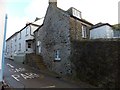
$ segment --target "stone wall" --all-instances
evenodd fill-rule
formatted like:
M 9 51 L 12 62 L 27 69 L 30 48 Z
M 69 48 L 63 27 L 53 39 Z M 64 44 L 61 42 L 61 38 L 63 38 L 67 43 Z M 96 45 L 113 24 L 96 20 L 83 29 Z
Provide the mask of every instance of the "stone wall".
M 70 52 L 70 41 L 69 24 L 69 16 L 61 10 L 57 8 L 57 7 L 53 5 L 49 5 L 49 7 L 48 7 L 44 22 L 44 25 L 39 30 L 39 37 L 36 39 L 41 41 L 42 50 L 41 54 L 43 57 L 44 62 L 45 62 L 49 69 L 58 73 L 61 75 L 64 75 L 70 73 L 71 68 L 70 67 L 70 58 L 69 60 Z M 60 52 L 60 59 L 62 60 L 58 61 L 55 61 L 55 53 L 58 49 Z
M 71 41 L 77 40 L 81 41 L 82 40 L 89 39 L 90 37 L 90 31 L 89 30 L 91 26 L 86 24 L 86 23 L 81 22 L 81 21 L 74 18 L 70 17 L 70 33 Z M 87 29 L 86 34 L 87 38 L 82 38 L 82 24 L 87 26 Z
M 120 78 L 120 72 L 119 68 L 120 64 L 120 57 L 119 59 L 120 51 L 120 41 L 108 40 L 99 40 L 97 41 L 73 41 L 72 44 L 71 61 L 74 65 L 73 69 L 76 73 L 76 77 L 83 81 L 99 87 L 112 87 L 114 88 L 120 86 L 119 80 Z

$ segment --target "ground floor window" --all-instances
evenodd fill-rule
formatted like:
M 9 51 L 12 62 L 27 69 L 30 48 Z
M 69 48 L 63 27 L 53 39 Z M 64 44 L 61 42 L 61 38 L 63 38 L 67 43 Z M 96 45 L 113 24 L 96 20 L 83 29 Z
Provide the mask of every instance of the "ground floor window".
M 31 48 L 31 43 L 28 43 L 28 48 Z
M 59 49 L 55 51 L 55 59 L 56 61 L 60 61 L 61 60 L 60 55 L 60 50 Z

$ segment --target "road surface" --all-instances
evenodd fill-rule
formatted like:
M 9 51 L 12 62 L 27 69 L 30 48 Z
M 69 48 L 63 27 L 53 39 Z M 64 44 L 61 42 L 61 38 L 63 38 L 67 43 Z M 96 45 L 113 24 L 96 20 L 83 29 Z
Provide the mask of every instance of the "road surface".
M 12 61 L 8 59 L 5 59 L 4 77 L 5 80 L 8 85 L 14 88 L 80 88 L 79 86 L 72 83 L 68 82 L 62 80 L 48 75 L 44 75 L 44 74 L 39 72 L 39 71 L 32 68 L 26 65 Z

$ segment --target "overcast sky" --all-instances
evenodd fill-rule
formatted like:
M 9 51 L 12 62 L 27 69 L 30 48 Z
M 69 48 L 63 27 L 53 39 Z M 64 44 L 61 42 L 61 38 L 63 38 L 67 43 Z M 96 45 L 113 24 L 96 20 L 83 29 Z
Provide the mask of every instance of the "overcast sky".
M 116 24 L 118 23 L 118 1 L 120 0 L 57 0 L 58 2 L 58 7 L 64 10 L 66 10 L 70 8 L 70 7 L 74 7 L 82 12 L 82 18 L 83 18 L 90 22 L 94 24 L 101 22 L 105 23 Z M 48 0 L 6 0 L 5 2 L 6 8 L 6 12 L 8 15 L 8 21 L 7 34 L 7 38 L 11 36 L 14 33 L 18 31 L 24 27 L 27 22 L 33 22 L 36 17 L 40 17 L 38 18 L 44 17 L 48 6 Z

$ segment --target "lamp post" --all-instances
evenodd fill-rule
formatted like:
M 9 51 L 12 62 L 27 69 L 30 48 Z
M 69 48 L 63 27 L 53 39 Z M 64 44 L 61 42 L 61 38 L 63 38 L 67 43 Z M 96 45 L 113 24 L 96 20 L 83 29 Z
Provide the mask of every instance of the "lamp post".
M 4 32 L 3 39 L 3 43 L 2 56 L 2 80 L 4 79 L 3 76 L 4 78 L 3 72 L 4 74 L 4 64 L 5 54 L 5 50 L 6 40 L 6 36 L 7 24 L 7 20 L 8 18 L 6 13 L 5 19 Z

